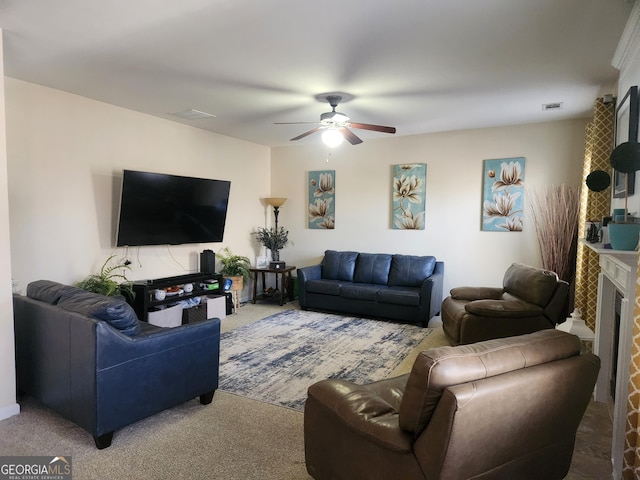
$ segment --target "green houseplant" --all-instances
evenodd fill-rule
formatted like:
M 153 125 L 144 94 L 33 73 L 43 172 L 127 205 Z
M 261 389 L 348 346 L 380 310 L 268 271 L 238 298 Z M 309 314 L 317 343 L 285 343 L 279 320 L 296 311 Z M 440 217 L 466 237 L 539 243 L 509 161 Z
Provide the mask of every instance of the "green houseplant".
M 241 277 L 243 282 L 248 282 L 251 274 L 250 271 L 251 265 L 248 257 L 234 254 L 227 246 L 218 252 L 218 258 L 222 264 L 222 268 L 220 272 L 223 276 L 231 278 L 234 277 Z
M 90 275 L 83 280 L 76 283 L 76 286 L 84 290 L 108 296 L 114 296 L 119 295 L 124 296 L 127 301 L 133 300 L 135 296 L 131 282 L 127 278 L 123 269 L 131 269 L 129 260 L 124 260 L 115 265 L 108 265 L 116 255 L 111 255 L 104 263 L 101 268 L 99 273 Z

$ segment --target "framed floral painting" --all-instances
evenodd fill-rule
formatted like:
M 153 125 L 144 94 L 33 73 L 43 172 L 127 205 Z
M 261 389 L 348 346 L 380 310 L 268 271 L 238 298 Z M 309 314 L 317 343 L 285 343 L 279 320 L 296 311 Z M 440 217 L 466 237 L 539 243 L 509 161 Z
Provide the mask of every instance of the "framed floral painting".
M 523 231 L 524 187 L 525 157 L 484 160 L 483 181 L 482 231 L 500 231 L 504 232 Z
M 309 200 L 308 207 L 308 227 L 311 229 L 335 229 L 335 170 L 326 170 L 324 171 L 310 171 L 308 177 Z
M 425 230 L 426 188 L 426 164 L 401 164 L 393 166 L 393 194 L 392 229 L 411 230 Z

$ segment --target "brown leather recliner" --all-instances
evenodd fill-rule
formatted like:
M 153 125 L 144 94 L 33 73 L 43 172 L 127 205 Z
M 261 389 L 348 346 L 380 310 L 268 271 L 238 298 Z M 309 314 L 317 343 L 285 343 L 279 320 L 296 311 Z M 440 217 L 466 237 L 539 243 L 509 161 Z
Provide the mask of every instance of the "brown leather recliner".
M 494 287 L 460 287 L 452 289 L 449 296 L 442 302 L 441 315 L 444 333 L 452 345 L 467 344 L 492 339 L 520 335 L 554 327 L 566 319 L 569 286 L 567 282 L 559 279 L 556 273 L 520 264 L 514 263 L 507 270 L 504 276 L 502 288 Z
M 309 474 L 317 480 L 390 479 L 484 479 L 552 480 L 565 477 L 570 467 L 577 428 L 589 402 L 600 365 L 599 358 L 590 353 L 582 354 L 579 337 L 557 330 L 544 330 L 535 333 L 462 346 L 434 348 L 420 353 L 410 374 L 366 385 L 358 385 L 342 380 L 324 380 L 309 387 L 304 415 L 304 431 L 306 464 Z

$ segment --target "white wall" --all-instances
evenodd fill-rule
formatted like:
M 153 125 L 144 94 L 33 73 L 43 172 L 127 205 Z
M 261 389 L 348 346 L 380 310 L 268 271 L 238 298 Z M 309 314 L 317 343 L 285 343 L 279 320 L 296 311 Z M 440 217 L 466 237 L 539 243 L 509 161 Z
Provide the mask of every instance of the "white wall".
M 281 260 L 300 266 L 314 264 L 322 258 L 325 249 L 432 255 L 445 262 L 445 292 L 459 285 L 501 285 L 503 274 L 509 264 L 516 261 L 540 267 L 541 260 L 526 198 L 524 232 L 484 232 L 480 231 L 481 219 L 483 160 L 522 156 L 526 158 L 525 179 L 525 196 L 538 186 L 565 183 L 577 186 L 581 181 L 586 119 L 569 121 L 411 136 L 370 139 L 357 146 L 344 144 L 334 151 L 327 164 L 326 149 L 322 149 L 319 136 L 311 136 L 303 145 L 272 149 L 272 195 L 289 197 L 280 213 L 279 224 L 289 229 L 293 243 L 281 251 Z M 392 165 L 402 163 L 427 163 L 426 229 L 422 231 L 402 231 L 390 229 Z M 336 230 L 312 230 L 307 228 L 307 181 L 308 171 L 336 170 Z
M 6 93 L 9 194 L 13 275 L 23 292 L 30 281 L 44 279 L 73 283 L 96 271 L 113 252 L 119 257 L 126 255 L 133 261 L 133 270 L 126 275 L 131 279 L 155 278 L 199 271 L 199 252 L 206 248 L 218 252 L 222 246 L 230 246 L 235 253 L 255 257 L 255 242 L 249 232 L 256 226 L 265 224 L 264 211 L 258 198 L 270 196 L 270 152 L 267 148 L 41 86 L 6 77 Z M 129 169 L 230 180 L 231 190 L 224 242 L 220 244 L 200 244 L 166 247 L 114 248 L 122 169 Z
M 10 225 L 9 218 L 7 175 L 6 131 L 4 81 L 2 54 L 2 30 L 0 30 L 0 420 L 19 413 L 19 406 L 16 401 L 15 364 L 12 293 L 11 284 L 11 266 L 9 229 Z

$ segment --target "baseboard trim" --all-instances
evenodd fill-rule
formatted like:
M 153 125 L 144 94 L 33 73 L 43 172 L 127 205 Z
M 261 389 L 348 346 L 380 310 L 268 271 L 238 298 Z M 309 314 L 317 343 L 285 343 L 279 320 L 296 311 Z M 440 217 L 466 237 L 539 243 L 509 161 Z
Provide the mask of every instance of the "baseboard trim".
M 14 403 L 3 407 L 0 407 L 0 421 L 4 420 L 12 416 L 17 415 L 20 413 L 20 406 L 18 403 Z

